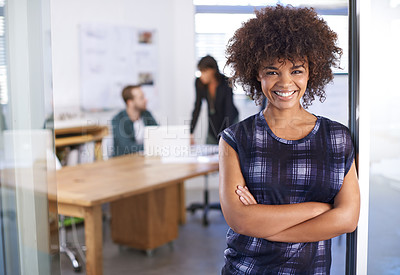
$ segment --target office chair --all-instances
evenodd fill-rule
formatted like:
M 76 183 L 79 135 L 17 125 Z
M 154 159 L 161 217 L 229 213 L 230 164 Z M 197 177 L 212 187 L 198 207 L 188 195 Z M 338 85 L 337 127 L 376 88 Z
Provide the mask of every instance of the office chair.
M 188 208 L 187 206 L 187 211 L 190 211 L 193 215 L 197 209 L 203 209 L 203 217 L 202 222 L 204 226 L 208 226 L 209 225 L 209 221 L 207 215 L 208 215 L 208 211 L 213 209 L 221 211 L 221 208 L 220 203 L 209 203 L 209 197 L 208 178 L 208 174 L 206 174 L 205 177 L 204 187 L 203 194 L 203 203 L 192 203 Z
M 75 253 L 72 250 L 67 242 L 66 229 L 64 222 L 65 220 L 65 216 L 61 215 L 59 215 L 60 223 L 61 224 L 59 228 L 60 244 L 60 253 L 65 253 L 70 260 L 72 264 L 73 268 L 75 272 L 80 272 L 82 267 L 81 263 L 79 262 L 77 257 Z

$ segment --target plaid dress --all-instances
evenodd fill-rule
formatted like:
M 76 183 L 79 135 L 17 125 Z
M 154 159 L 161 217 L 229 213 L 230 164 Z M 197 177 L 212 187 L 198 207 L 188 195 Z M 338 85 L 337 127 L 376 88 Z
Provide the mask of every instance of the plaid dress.
M 258 203 L 270 205 L 291 204 L 311 201 L 316 202 L 333 203 L 335 196 L 341 188 L 344 178 L 351 166 L 354 156 L 354 150 L 348 129 L 341 124 L 319 116 L 313 129 L 306 137 L 299 140 L 287 140 L 277 137 L 270 128 L 261 112 L 224 130 L 220 135 L 238 154 L 242 173 L 248 188 Z M 331 240 L 307 243 L 294 243 L 272 242 L 265 239 L 247 236 L 236 233 L 230 228 L 227 233 L 227 247 L 224 252 L 225 264 L 221 274 L 329 274 L 331 263 Z

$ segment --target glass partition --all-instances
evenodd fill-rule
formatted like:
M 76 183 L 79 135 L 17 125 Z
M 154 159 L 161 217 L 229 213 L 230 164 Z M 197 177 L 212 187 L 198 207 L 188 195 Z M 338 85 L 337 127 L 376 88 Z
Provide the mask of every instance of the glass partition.
M 0 189 L 0 209 L 2 214 L 0 221 L 0 274 L 60 274 L 58 236 L 58 223 L 56 194 L 54 145 L 52 99 L 50 34 L 50 0 L 15 0 L 17 1 L 0 1 L 0 168 L 1 172 Z

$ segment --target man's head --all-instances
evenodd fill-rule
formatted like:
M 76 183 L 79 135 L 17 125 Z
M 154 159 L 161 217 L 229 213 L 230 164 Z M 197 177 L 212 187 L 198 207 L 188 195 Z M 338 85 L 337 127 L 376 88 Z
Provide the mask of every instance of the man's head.
M 146 110 L 147 100 L 140 85 L 130 85 L 128 86 L 127 86 L 123 89 L 122 94 L 123 99 L 126 104 L 126 108 L 129 109 L 133 110 L 142 111 Z

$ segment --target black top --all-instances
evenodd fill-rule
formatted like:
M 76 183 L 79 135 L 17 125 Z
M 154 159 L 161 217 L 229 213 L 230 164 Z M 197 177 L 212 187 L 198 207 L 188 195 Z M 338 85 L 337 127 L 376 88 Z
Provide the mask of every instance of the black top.
M 194 109 L 192 115 L 191 129 L 191 133 L 193 133 L 199 117 L 200 112 L 203 99 L 207 100 L 208 106 L 208 121 L 209 119 L 208 133 L 215 137 L 217 139 L 218 134 L 222 131 L 227 127 L 233 124 L 237 119 L 238 115 L 238 111 L 235 106 L 233 102 L 233 96 L 232 89 L 228 83 L 228 79 L 224 76 L 222 76 L 219 81 L 219 85 L 217 87 L 215 97 L 212 101 L 209 91 L 208 86 L 202 83 L 198 77 L 195 82 L 196 92 L 196 99 Z

